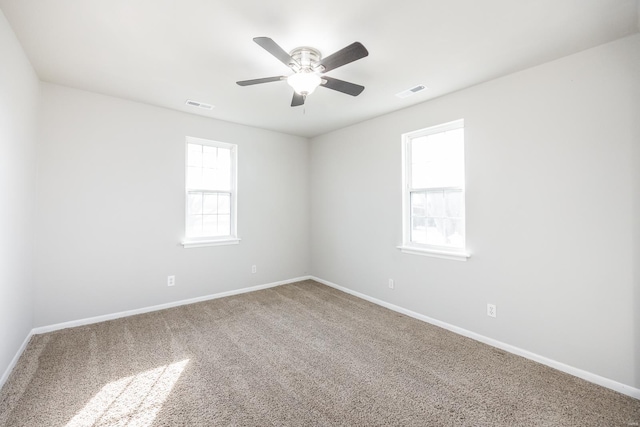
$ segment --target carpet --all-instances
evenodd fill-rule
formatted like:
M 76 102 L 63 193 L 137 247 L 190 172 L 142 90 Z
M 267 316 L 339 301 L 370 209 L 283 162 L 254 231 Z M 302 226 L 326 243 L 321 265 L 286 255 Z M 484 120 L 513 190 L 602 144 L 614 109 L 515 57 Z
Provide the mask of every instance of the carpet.
M 0 425 L 9 426 L 477 426 L 638 426 L 640 422 L 640 401 L 545 366 L 386 309 L 310 280 L 274 288 L 33 336 L 0 394 Z

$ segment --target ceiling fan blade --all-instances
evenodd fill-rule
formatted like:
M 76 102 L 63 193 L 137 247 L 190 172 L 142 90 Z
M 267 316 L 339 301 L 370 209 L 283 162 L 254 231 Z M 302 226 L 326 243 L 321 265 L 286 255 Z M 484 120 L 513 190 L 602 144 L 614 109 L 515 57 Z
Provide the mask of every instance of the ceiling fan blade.
M 322 76 L 322 79 L 327 82 L 321 85 L 330 89 L 354 96 L 358 96 L 364 89 L 364 86 L 359 85 L 326 76 Z
M 282 76 L 274 76 L 276 77 L 271 77 L 256 79 L 240 81 L 236 82 L 237 84 L 241 86 L 245 86 L 259 84 L 271 82 L 280 81 L 286 79 L 286 77 Z
M 319 64 L 324 67 L 324 73 L 334 69 L 364 57 L 368 56 L 368 51 L 360 42 L 355 42 L 348 46 L 321 60 Z
M 295 92 L 294 93 L 293 98 L 291 103 L 291 107 L 299 106 L 304 104 L 305 100 L 305 97 Z
M 279 60 L 284 64 L 293 69 L 292 64 L 295 66 L 300 67 L 300 64 L 296 61 L 274 41 L 268 37 L 257 37 L 252 40 L 259 45 Z

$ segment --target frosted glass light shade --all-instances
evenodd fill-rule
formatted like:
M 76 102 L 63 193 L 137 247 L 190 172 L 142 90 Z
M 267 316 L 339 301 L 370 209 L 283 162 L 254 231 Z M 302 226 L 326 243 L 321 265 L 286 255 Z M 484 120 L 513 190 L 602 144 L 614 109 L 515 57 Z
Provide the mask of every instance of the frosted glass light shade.
M 306 95 L 310 94 L 321 84 L 321 80 L 320 76 L 313 72 L 302 72 L 291 75 L 287 79 L 287 83 L 293 88 L 295 92 L 301 95 Z

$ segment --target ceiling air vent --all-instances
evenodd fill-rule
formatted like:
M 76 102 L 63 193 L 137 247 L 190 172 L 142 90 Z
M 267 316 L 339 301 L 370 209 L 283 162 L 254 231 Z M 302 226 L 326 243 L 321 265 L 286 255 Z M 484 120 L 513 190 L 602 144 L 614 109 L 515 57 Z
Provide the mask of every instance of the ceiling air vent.
M 212 105 L 195 101 L 191 100 L 187 100 L 186 102 L 186 106 L 187 105 L 208 110 L 210 110 L 214 107 Z
M 405 98 L 415 94 L 428 88 L 425 87 L 427 86 L 422 85 L 418 85 L 409 89 L 396 94 L 397 97 L 401 98 Z

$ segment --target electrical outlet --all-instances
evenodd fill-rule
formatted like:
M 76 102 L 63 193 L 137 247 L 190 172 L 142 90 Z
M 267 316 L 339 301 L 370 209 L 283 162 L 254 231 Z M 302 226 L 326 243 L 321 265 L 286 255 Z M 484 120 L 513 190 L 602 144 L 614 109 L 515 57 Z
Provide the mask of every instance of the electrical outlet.
M 394 281 L 393 279 L 389 279 L 388 283 L 388 287 L 391 289 L 394 289 L 395 283 L 394 285 Z
M 496 305 L 492 304 L 487 304 L 487 315 L 491 317 L 496 317 L 497 313 Z
M 175 276 L 173 275 L 171 275 L 167 277 L 167 286 L 174 286 L 175 284 Z
M 257 267 L 256 265 L 252 265 L 251 270 L 251 271 L 254 275 L 257 271 Z

